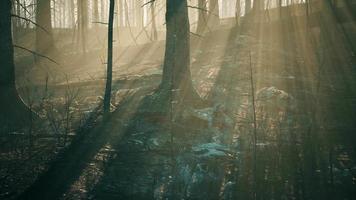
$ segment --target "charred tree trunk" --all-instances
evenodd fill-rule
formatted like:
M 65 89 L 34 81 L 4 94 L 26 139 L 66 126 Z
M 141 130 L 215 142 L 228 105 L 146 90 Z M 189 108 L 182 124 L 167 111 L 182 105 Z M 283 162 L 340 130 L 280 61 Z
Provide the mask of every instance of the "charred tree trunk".
M 37 24 L 43 28 L 37 27 L 36 28 L 36 49 L 38 53 L 46 55 L 50 54 L 54 49 L 54 42 L 52 33 L 51 14 L 51 10 L 50 1 L 48 0 L 37 0 L 36 19 Z
M 207 1 L 205 0 L 198 0 L 198 14 L 197 31 L 195 31 L 199 34 L 203 34 L 205 31 L 207 27 Z
M 109 14 L 109 18 L 108 37 L 108 44 L 107 63 L 107 76 L 105 93 L 104 98 L 104 113 L 107 114 L 110 112 L 111 97 L 112 79 L 113 54 L 113 30 L 114 16 L 115 4 L 115 0 L 110 0 Z
M 0 3 L 0 69 L 0 128 L 0 133 L 4 130 L 18 128 L 15 126 L 23 125 L 30 119 L 26 119 L 27 114 L 29 114 L 30 110 L 23 102 L 19 96 L 16 89 L 15 82 L 15 76 L 14 55 L 12 43 L 11 14 L 11 0 L 1 0 Z
M 167 31 L 166 36 L 166 42 L 164 63 L 163 70 L 163 78 L 160 87 L 162 91 L 172 97 L 172 91 L 179 91 L 176 97 L 181 101 L 186 101 L 189 99 L 197 99 L 198 96 L 193 86 L 190 69 L 190 28 L 188 16 L 187 1 L 185 0 L 166 0 L 166 27 Z

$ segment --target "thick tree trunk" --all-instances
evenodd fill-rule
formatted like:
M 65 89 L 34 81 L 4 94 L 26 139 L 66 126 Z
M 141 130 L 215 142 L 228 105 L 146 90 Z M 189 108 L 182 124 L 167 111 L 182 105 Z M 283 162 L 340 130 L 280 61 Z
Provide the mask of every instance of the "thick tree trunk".
M 52 33 L 51 14 L 51 10 L 50 1 L 48 0 L 37 0 L 36 19 L 37 24 L 43 28 L 37 27 L 36 28 L 36 49 L 38 53 L 46 55 L 50 54 L 54 49 L 54 42 Z
M 11 128 L 18 128 L 13 126 L 22 125 L 30 118 L 25 117 L 29 114 L 30 109 L 28 109 L 22 101 L 17 92 L 15 84 L 15 71 L 13 49 L 12 43 L 11 22 L 11 0 L 1 0 L 0 3 L 0 134 L 4 129 Z
M 107 76 L 105 93 L 104 98 L 104 113 L 106 114 L 110 112 L 111 93 L 112 83 L 112 78 L 113 54 L 113 30 L 114 14 L 115 4 L 115 0 L 110 0 L 109 14 L 109 18 L 108 37 L 108 44 L 107 63 Z
M 203 34 L 205 31 L 207 27 L 207 0 L 198 0 L 198 17 L 197 28 L 196 32 L 199 34 Z
M 191 76 L 190 67 L 190 28 L 188 16 L 187 1 L 185 0 L 167 0 L 166 5 L 166 42 L 164 63 L 163 72 L 163 78 L 161 84 L 161 89 L 171 95 L 172 91 L 178 91 L 179 94 L 175 94 L 178 96 L 179 100 L 184 101 L 192 98 L 193 96 L 196 100 L 197 94 L 193 87 Z

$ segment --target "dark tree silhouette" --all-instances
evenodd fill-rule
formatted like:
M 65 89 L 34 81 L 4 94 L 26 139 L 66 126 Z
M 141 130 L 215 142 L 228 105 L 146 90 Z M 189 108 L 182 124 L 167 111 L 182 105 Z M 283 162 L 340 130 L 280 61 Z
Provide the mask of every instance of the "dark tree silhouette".
M 109 14 L 109 18 L 108 37 L 108 43 L 107 62 L 107 77 L 105 93 L 104 98 L 104 112 L 105 114 L 109 113 L 110 109 L 111 94 L 112 82 L 112 73 L 113 57 L 112 59 L 113 51 L 113 28 L 114 14 L 115 4 L 115 0 L 110 0 Z
M 15 75 L 14 54 L 12 41 L 11 22 L 11 0 L 2 0 L 0 3 L 0 123 L 1 121 L 0 127 L 2 128 L 6 127 L 13 128 L 16 126 L 25 124 L 28 118 L 26 117 L 30 110 L 23 102 L 19 96 L 16 89 L 15 80 Z

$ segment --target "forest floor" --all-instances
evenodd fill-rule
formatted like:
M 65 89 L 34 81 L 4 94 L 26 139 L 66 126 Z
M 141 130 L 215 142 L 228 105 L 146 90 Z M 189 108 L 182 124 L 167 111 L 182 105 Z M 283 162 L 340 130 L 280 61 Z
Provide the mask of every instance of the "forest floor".
M 288 123 L 295 118 L 311 121 L 308 114 L 299 112 L 286 118 L 282 115 L 299 102 L 313 99 L 307 95 L 313 93 L 315 80 L 314 74 L 305 74 L 295 69 L 306 70 L 302 66 L 307 65 L 300 52 L 284 49 L 274 42 L 279 36 L 266 36 L 262 39 L 248 34 L 238 34 L 234 29 L 221 29 L 202 39 L 194 38 L 192 44 L 191 66 L 194 85 L 200 95 L 211 102 L 209 107 L 202 109 L 193 108 L 187 112 L 185 122 L 174 123 L 170 118 L 159 113 L 147 111 L 147 98 L 151 98 L 160 80 L 164 50 L 164 40 L 118 51 L 128 56 L 118 56 L 114 69 L 114 98 L 111 116 L 107 122 L 103 123 L 99 115 L 78 139 L 74 133 L 67 133 L 71 138 L 62 150 L 54 149 L 55 138 L 50 142 L 37 140 L 37 144 L 45 144 L 51 148 L 40 155 L 51 154 L 41 161 L 41 168 L 35 171 L 26 171 L 40 176 L 33 175 L 24 180 L 28 174 L 18 173 L 30 165 L 24 164 L 15 171 L 3 173 L 2 180 L 8 181 L 8 186 L 0 188 L 2 197 L 11 199 L 17 197 L 22 192 L 20 188 L 28 188 L 21 194 L 20 199 L 163 199 L 176 197 L 198 199 L 231 199 L 232 189 L 243 177 L 236 174 L 238 169 L 240 174 L 251 174 L 251 164 L 252 154 L 245 149 L 250 149 L 251 137 L 253 130 L 251 123 L 251 94 L 265 91 L 274 98 L 273 106 L 267 105 L 270 110 L 269 117 L 275 119 L 265 122 L 264 130 L 261 124 L 260 131 L 269 132 L 259 144 L 260 162 L 265 163 L 265 170 L 276 166 L 266 162 L 280 149 L 292 145 L 276 143 L 276 132 L 285 133 L 284 140 L 295 127 L 289 126 L 287 131 L 282 124 Z M 54 107 L 66 101 L 62 94 L 78 94 L 77 105 L 73 105 L 88 119 L 87 113 L 91 113 L 99 103 L 104 86 L 105 59 L 100 60 L 97 55 L 104 52 L 90 51 L 84 57 L 70 56 L 62 67 L 44 72 L 37 68 L 28 73 L 30 77 L 41 77 L 32 81 L 34 89 L 43 95 L 45 90 L 56 91 L 51 96 Z M 344 154 L 344 147 L 339 145 L 335 152 L 335 166 L 339 170 L 335 176 L 353 182 L 351 185 L 340 182 L 334 187 L 346 187 L 345 191 L 350 192 L 356 176 L 356 166 L 348 154 Z M 267 173 L 270 179 L 261 181 L 261 185 L 268 186 L 269 181 L 284 185 L 285 194 L 295 195 L 291 189 L 294 183 L 284 183 L 291 177 L 275 173 Z M 333 84 L 330 79 L 322 83 L 323 90 L 331 91 L 335 94 L 341 94 L 344 89 L 342 85 Z M 16 160 L 0 159 L 9 166 L 3 170 L 11 169 L 20 162 Z M 49 83 L 45 81 L 47 74 L 57 74 L 59 70 L 63 76 L 53 78 Z M 221 115 L 219 125 L 210 125 L 217 111 Z M 250 179 L 242 189 L 251 190 L 252 184 Z M 307 132 L 309 126 L 297 127 L 300 132 Z M 288 159 L 281 157 L 283 165 L 291 164 Z M 245 145 L 240 144 L 239 138 L 245 137 Z M 251 90 L 251 77 L 255 85 L 255 90 Z M 352 104 L 354 98 L 343 101 Z M 20 158 L 27 164 L 31 159 Z M 54 127 L 49 121 L 45 127 Z M 62 152 L 53 157 L 52 152 Z M 251 197 L 248 191 L 245 200 Z M 22 95 L 26 94 L 26 89 L 22 89 Z M 280 121 L 277 129 L 275 121 Z M 36 179 L 30 187 L 27 186 Z M 84 59 L 86 64 L 81 64 Z M 9 154 L 3 153 L 4 157 Z

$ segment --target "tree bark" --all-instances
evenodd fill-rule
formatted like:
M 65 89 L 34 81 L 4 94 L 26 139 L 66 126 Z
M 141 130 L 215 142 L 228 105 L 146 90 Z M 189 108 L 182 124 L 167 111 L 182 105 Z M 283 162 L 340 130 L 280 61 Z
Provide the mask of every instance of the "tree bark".
M 164 62 L 163 71 L 163 76 L 160 88 L 162 92 L 163 91 L 168 92 L 168 95 L 172 95 L 172 91 L 178 91 L 179 94 L 177 96 L 181 102 L 192 98 L 196 99 L 197 95 L 192 83 L 190 68 L 190 28 L 188 16 L 187 0 L 167 0 L 166 3 L 166 41 Z
M 111 93 L 112 83 L 112 75 L 113 57 L 112 59 L 113 53 L 113 30 L 114 14 L 115 4 L 115 0 L 110 0 L 109 14 L 109 18 L 108 37 L 108 44 L 107 63 L 107 76 L 105 93 L 104 98 L 104 113 L 106 114 L 110 112 Z
M 12 129 L 19 128 L 15 126 L 24 125 L 29 118 L 26 117 L 30 110 L 23 102 L 19 96 L 16 89 L 15 82 L 15 76 L 14 53 L 12 44 L 11 15 L 11 0 L 1 0 L 0 3 L 0 133 L 8 128 Z

